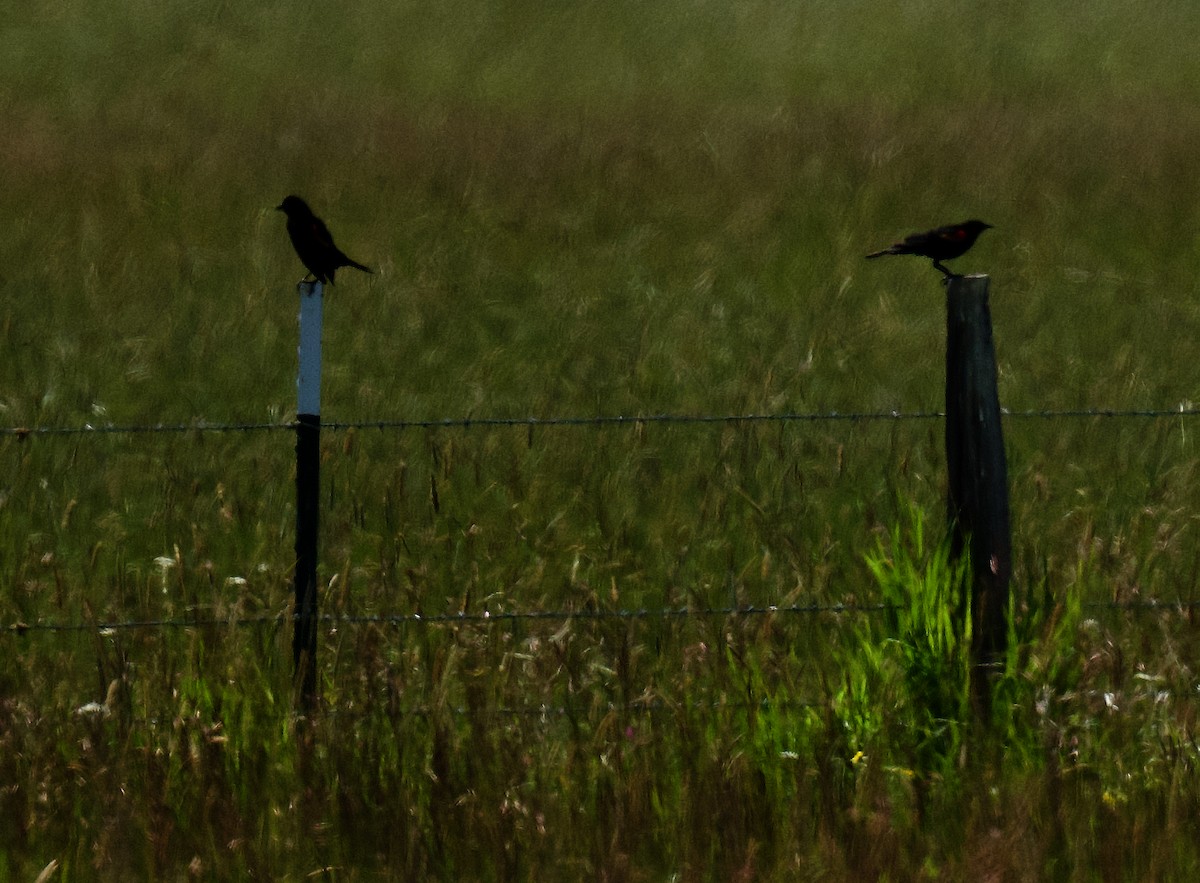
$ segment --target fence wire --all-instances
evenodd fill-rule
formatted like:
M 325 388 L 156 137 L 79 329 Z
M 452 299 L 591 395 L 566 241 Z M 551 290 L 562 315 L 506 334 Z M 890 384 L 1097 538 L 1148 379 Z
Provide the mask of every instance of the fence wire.
M 461 429 L 496 427 L 579 427 L 634 426 L 650 424 L 707 424 L 926 421 L 944 419 L 944 411 L 902 411 L 898 410 L 841 412 L 835 410 L 823 412 L 767 414 L 688 414 L 656 413 L 636 415 L 481 417 L 375 420 L 334 420 L 322 422 L 321 428 L 333 431 L 368 429 L 382 430 Z M 0 427 L 0 436 L 11 436 L 21 439 L 40 436 L 235 433 L 295 431 L 298 422 L 210 422 L 199 420 L 187 423 L 64 426 Z M 1123 409 L 1106 408 L 1002 410 L 1002 416 L 1012 419 L 1151 419 L 1200 416 L 1200 409 L 1188 403 L 1171 408 Z
M 822 412 L 767 414 L 658 414 L 545 417 L 471 417 L 418 420 L 367 420 L 322 422 L 322 428 L 334 431 L 369 429 L 383 430 L 462 429 L 497 427 L 574 427 L 635 426 L 650 424 L 709 424 L 925 421 L 944 419 L 944 411 L 888 411 Z M 826 614 L 833 615 L 874 615 L 889 610 L 889 605 L 811 604 L 783 606 L 617 610 L 543 610 L 469 613 L 360 615 L 322 614 L 318 618 L 323 625 L 485 625 L 529 621 L 681 619 L 695 617 Z M 0 632 L 8 636 L 60 632 L 114 632 L 155 629 L 279 626 L 295 621 L 292 615 L 268 614 L 238 617 L 194 617 L 115 621 L 8 623 Z M 18 438 L 63 436 L 265 432 L 294 431 L 300 423 L 235 422 L 213 423 L 201 420 L 184 424 L 108 425 L 85 424 L 77 427 L 0 427 L 0 435 Z M 1002 410 L 1003 417 L 1014 419 L 1150 419 L 1198 417 L 1200 410 L 1189 402 L 1170 408 L 1120 409 L 1107 408 Z M 1200 601 L 1147 599 L 1127 602 L 1089 602 L 1082 606 L 1093 611 L 1155 612 L 1160 611 L 1192 612 L 1200 607 Z
M 673 620 L 722 617 L 732 618 L 777 615 L 814 615 L 857 616 L 874 615 L 898 609 L 888 604 L 835 604 L 736 606 L 713 608 L 672 608 L 616 610 L 543 610 L 433 614 L 320 614 L 315 618 L 326 627 L 345 625 L 422 626 L 489 626 L 526 622 L 602 621 L 607 620 Z M 102 635 L 124 631 L 265 626 L 280 627 L 295 623 L 296 617 L 290 614 L 263 614 L 237 617 L 197 617 L 81 622 L 12 622 L 2 630 L 9 636 L 21 636 L 30 633 L 96 632 Z M 1084 602 L 1080 607 L 1089 611 L 1138 613 L 1171 612 L 1182 614 L 1200 610 L 1200 600 L 1139 599 L 1121 602 Z

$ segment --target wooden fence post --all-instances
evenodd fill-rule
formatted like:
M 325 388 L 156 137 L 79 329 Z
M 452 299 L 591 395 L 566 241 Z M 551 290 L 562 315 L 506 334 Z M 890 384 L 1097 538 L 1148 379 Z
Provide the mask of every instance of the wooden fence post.
M 952 557 L 958 558 L 969 543 L 972 569 L 972 695 L 977 708 L 985 717 L 990 711 L 990 673 L 1002 664 L 1007 644 L 1007 618 L 1011 564 L 1011 537 L 1007 474 L 988 293 L 989 280 L 986 275 L 952 276 L 947 281 L 946 446 L 949 482 L 948 505 Z
M 300 327 L 296 456 L 296 517 L 294 589 L 295 593 L 293 653 L 298 696 L 301 707 L 311 709 L 316 697 L 317 600 L 317 546 L 319 515 L 320 390 L 323 286 L 320 281 L 299 283 L 300 305 Z

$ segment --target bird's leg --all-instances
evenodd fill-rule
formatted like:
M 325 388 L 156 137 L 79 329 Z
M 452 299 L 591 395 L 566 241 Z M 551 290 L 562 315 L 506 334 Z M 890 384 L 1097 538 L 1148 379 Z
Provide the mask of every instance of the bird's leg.
M 958 275 L 951 271 L 935 259 L 933 262 L 933 266 L 938 270 L 943 273 L 947 280 L 954 278 Z

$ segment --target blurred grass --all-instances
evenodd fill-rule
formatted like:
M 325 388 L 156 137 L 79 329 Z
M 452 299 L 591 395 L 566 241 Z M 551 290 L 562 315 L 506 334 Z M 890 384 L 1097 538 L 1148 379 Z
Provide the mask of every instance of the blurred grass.
M 956 267 L 990 273 L 1003 403 L 1011 409 L 1165 407 L 1194 400 L 1200 112 L 1193 101 L 1200 12 L 1180 3 L 1031 4 L 907 2 L 887 11 L 862 3 L 583 2 L 216 6 L 128 1 L 111 8 L 37 1 L 8 11 L 0 43 L 5 112 L 0 197 L 0 423 L 9 426 L 287 420 L 294 405 L 295 260 L 273 207 L 289 191 L 306 195 L 349 253 L 378 270 L 331 290 L 325 328 L 326 419 L 938 409 L 941 400 L 942 288 L 922 261 L 862 262 L 862 254 L 912 230 L 977 215 L 997 225 Z M 1030 637 L 1028 683 L 1005 741 L 983 733 L 947 780 L 915 782 L 900 678 L 855 662 L 858 620 L 797 615 L 430 626 L 340 626 L 322 634 L 322 714 L 294 725 L 286 630 L 260 626 L 82 633 L 6 633 L 12 665 L 0 678 L 0 815 L 15 821 L 0 841 L 0 879 L 29 879 L 56 858 L 63 878 L 300 876 L 471 879 L 742 879 L 1060 876 L 1066 879 L 1186 877 L 1196 857 L 1194 623 L 1175 609 L 1138 614 L 1094 610 L 1068 641 L 1050 626 Z M 874 602 L 879 595 L 862 558 L 911 506 L 936 512 L 944 495 L 938 423 L 854 423 L 326 431 L 323 457 L 322 610 L 350 614 Z M 0 485 L 0 614 L 6 624 L 286 613 L 291 563 L 291 441 L 284 433 L 0 439 L 9 477 Z M 1021 615 L 1040 624 L 1060 601 L 1195 600 L 1196 449 L 1188 420 L 1008 421 Z

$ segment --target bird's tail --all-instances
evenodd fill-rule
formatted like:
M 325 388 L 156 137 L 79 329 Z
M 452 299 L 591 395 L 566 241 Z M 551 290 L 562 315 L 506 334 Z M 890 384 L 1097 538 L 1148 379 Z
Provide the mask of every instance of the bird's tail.
M 373 270 L 366 266 L 347 258 L 346 266 L 351 267 L 370 274 L 373 274 Z

